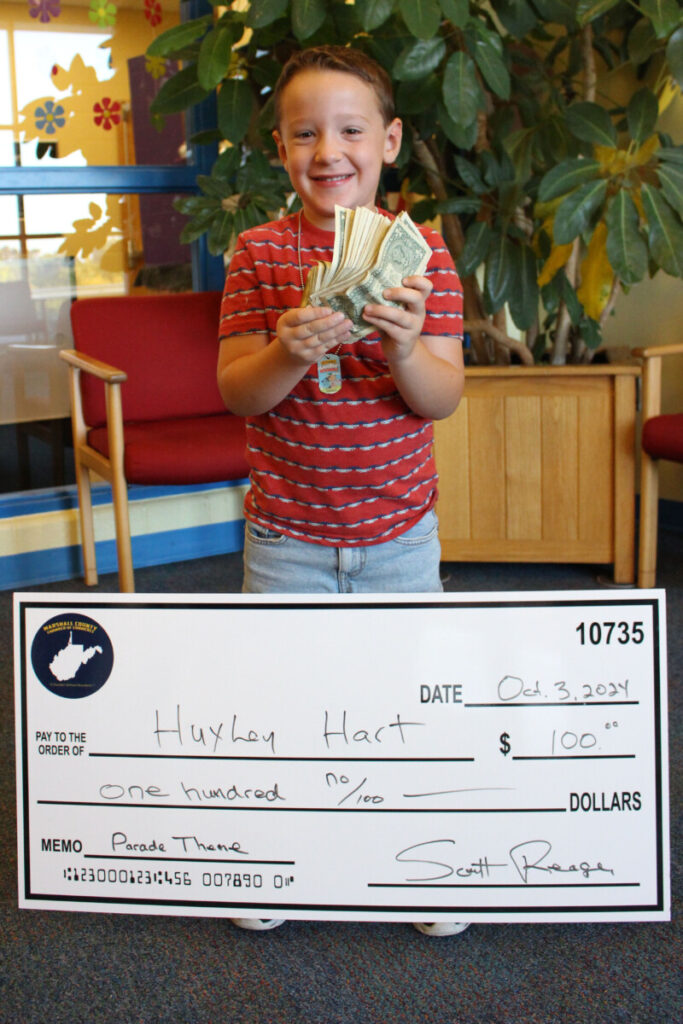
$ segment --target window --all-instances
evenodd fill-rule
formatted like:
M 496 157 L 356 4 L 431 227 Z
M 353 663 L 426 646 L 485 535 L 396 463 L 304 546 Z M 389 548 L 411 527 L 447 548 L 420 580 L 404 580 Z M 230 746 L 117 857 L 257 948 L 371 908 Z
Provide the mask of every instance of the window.
M 179 21 L 178 0 L 130 0 L 110 5 L 83 4 L 75 7 L 61 0 L 3 3 L 0 15 L 0 185 L 0 273 L 0 493 L 72 483 L 67 373 L 57 351 L 72 344 L 69 317 L 70 302 L 85 295 L 191 289 L 208 286 L 206 252 L 193 251 L 179 242 L 183 218 L 173 208 L 174 192 L 193 191 L 197 167 L 187 163 L 184 116 L 176 115 L 153 127 L 148 106 L 171 67 L 145 58 L 145 50 L 156 35 Z M 213 282 L 223 272 L 213 260 Z

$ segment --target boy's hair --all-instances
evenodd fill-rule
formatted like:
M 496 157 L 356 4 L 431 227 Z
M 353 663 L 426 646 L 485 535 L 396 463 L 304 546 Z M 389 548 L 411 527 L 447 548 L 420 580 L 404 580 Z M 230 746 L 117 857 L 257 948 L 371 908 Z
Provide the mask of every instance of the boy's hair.
M 374 89 L 385 126 L 395 118 L 395 110 L 392 83 L 388 74 L 378 62 L 360 50 L 345 46 L 325 45 L 294 52 L 283 67 L 274 91 L 275 117 L 276 127 L 280 123 L 282 94 L 287 84 L 299 73 L 310 69 L 336 71 L 354 75 L 370 85 Z

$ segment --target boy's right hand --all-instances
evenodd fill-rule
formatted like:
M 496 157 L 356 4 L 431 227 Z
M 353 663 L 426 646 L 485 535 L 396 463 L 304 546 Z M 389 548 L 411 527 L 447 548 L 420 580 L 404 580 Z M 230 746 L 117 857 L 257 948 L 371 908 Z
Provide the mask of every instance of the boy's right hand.
M 352 323 L 343 313 L 333 311 L 328 307 L 303 307 L 288 310 L 280 316 L 277 322 L 277 337 L 281 344 L 294 360 L 307 366 L 315 362 L 333 348 L 350 340 Z

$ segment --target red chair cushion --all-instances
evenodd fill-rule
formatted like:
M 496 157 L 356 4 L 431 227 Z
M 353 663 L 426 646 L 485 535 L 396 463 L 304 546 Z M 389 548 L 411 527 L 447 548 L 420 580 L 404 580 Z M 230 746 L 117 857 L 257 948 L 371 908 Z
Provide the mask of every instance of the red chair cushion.
M 124 471 L 128 483 L 157 484 L 187 484 L 213 482 L 241 479 L 247 476 L 245 425 L 243 418 L 224 413 L 216 415 L 158 422 L 132 423 L 125 425 Z M 109 450 L 106 426 L 89 431 L 88 443 L 108 458 Z
M 79 300 L 70 306 L 75 349 L 125 371 L 129 378 L 121 387 L 124 420 L 140 422 L 204 415 L 225 411 L 216 380 L 221 292 L 208 292 L 102 297 Z M 104 390 L 101 382 L 82 373 L 81 384 L 85 422 L 92 428 L 106 422 Z
M 643 426 L 642 439 L 642 447 L 651 458 L 683 462 L 683 413 L 677 414 L 664 414 L 650 418 Z

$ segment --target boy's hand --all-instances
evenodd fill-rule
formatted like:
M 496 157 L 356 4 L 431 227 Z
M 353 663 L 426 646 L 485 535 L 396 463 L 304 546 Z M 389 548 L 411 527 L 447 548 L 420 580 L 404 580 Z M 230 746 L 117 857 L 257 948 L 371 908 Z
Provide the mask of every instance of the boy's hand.
M 287 310 L 277 321 L 277 335 L 281 344 L 294 360 L 304 365 L 309 365 L 315 362 L 329 350 L 349 340 L 352 323 L 341 312 L 333 312 L 329 307 L 305 307 Z
M 427 299 L 432 290 L 432 283 L 424 276 L 411 276 L 403 279 L 402 286 L 385 290 L 383 296 L 390 301 L 400 303 L 399 307 L 368 304 L 363 311 L 364 319 L 373 324 L 381 334 L 383 348 L 386 356 L 400 362 L 411 354 L 421 334 L 425 318 Z

